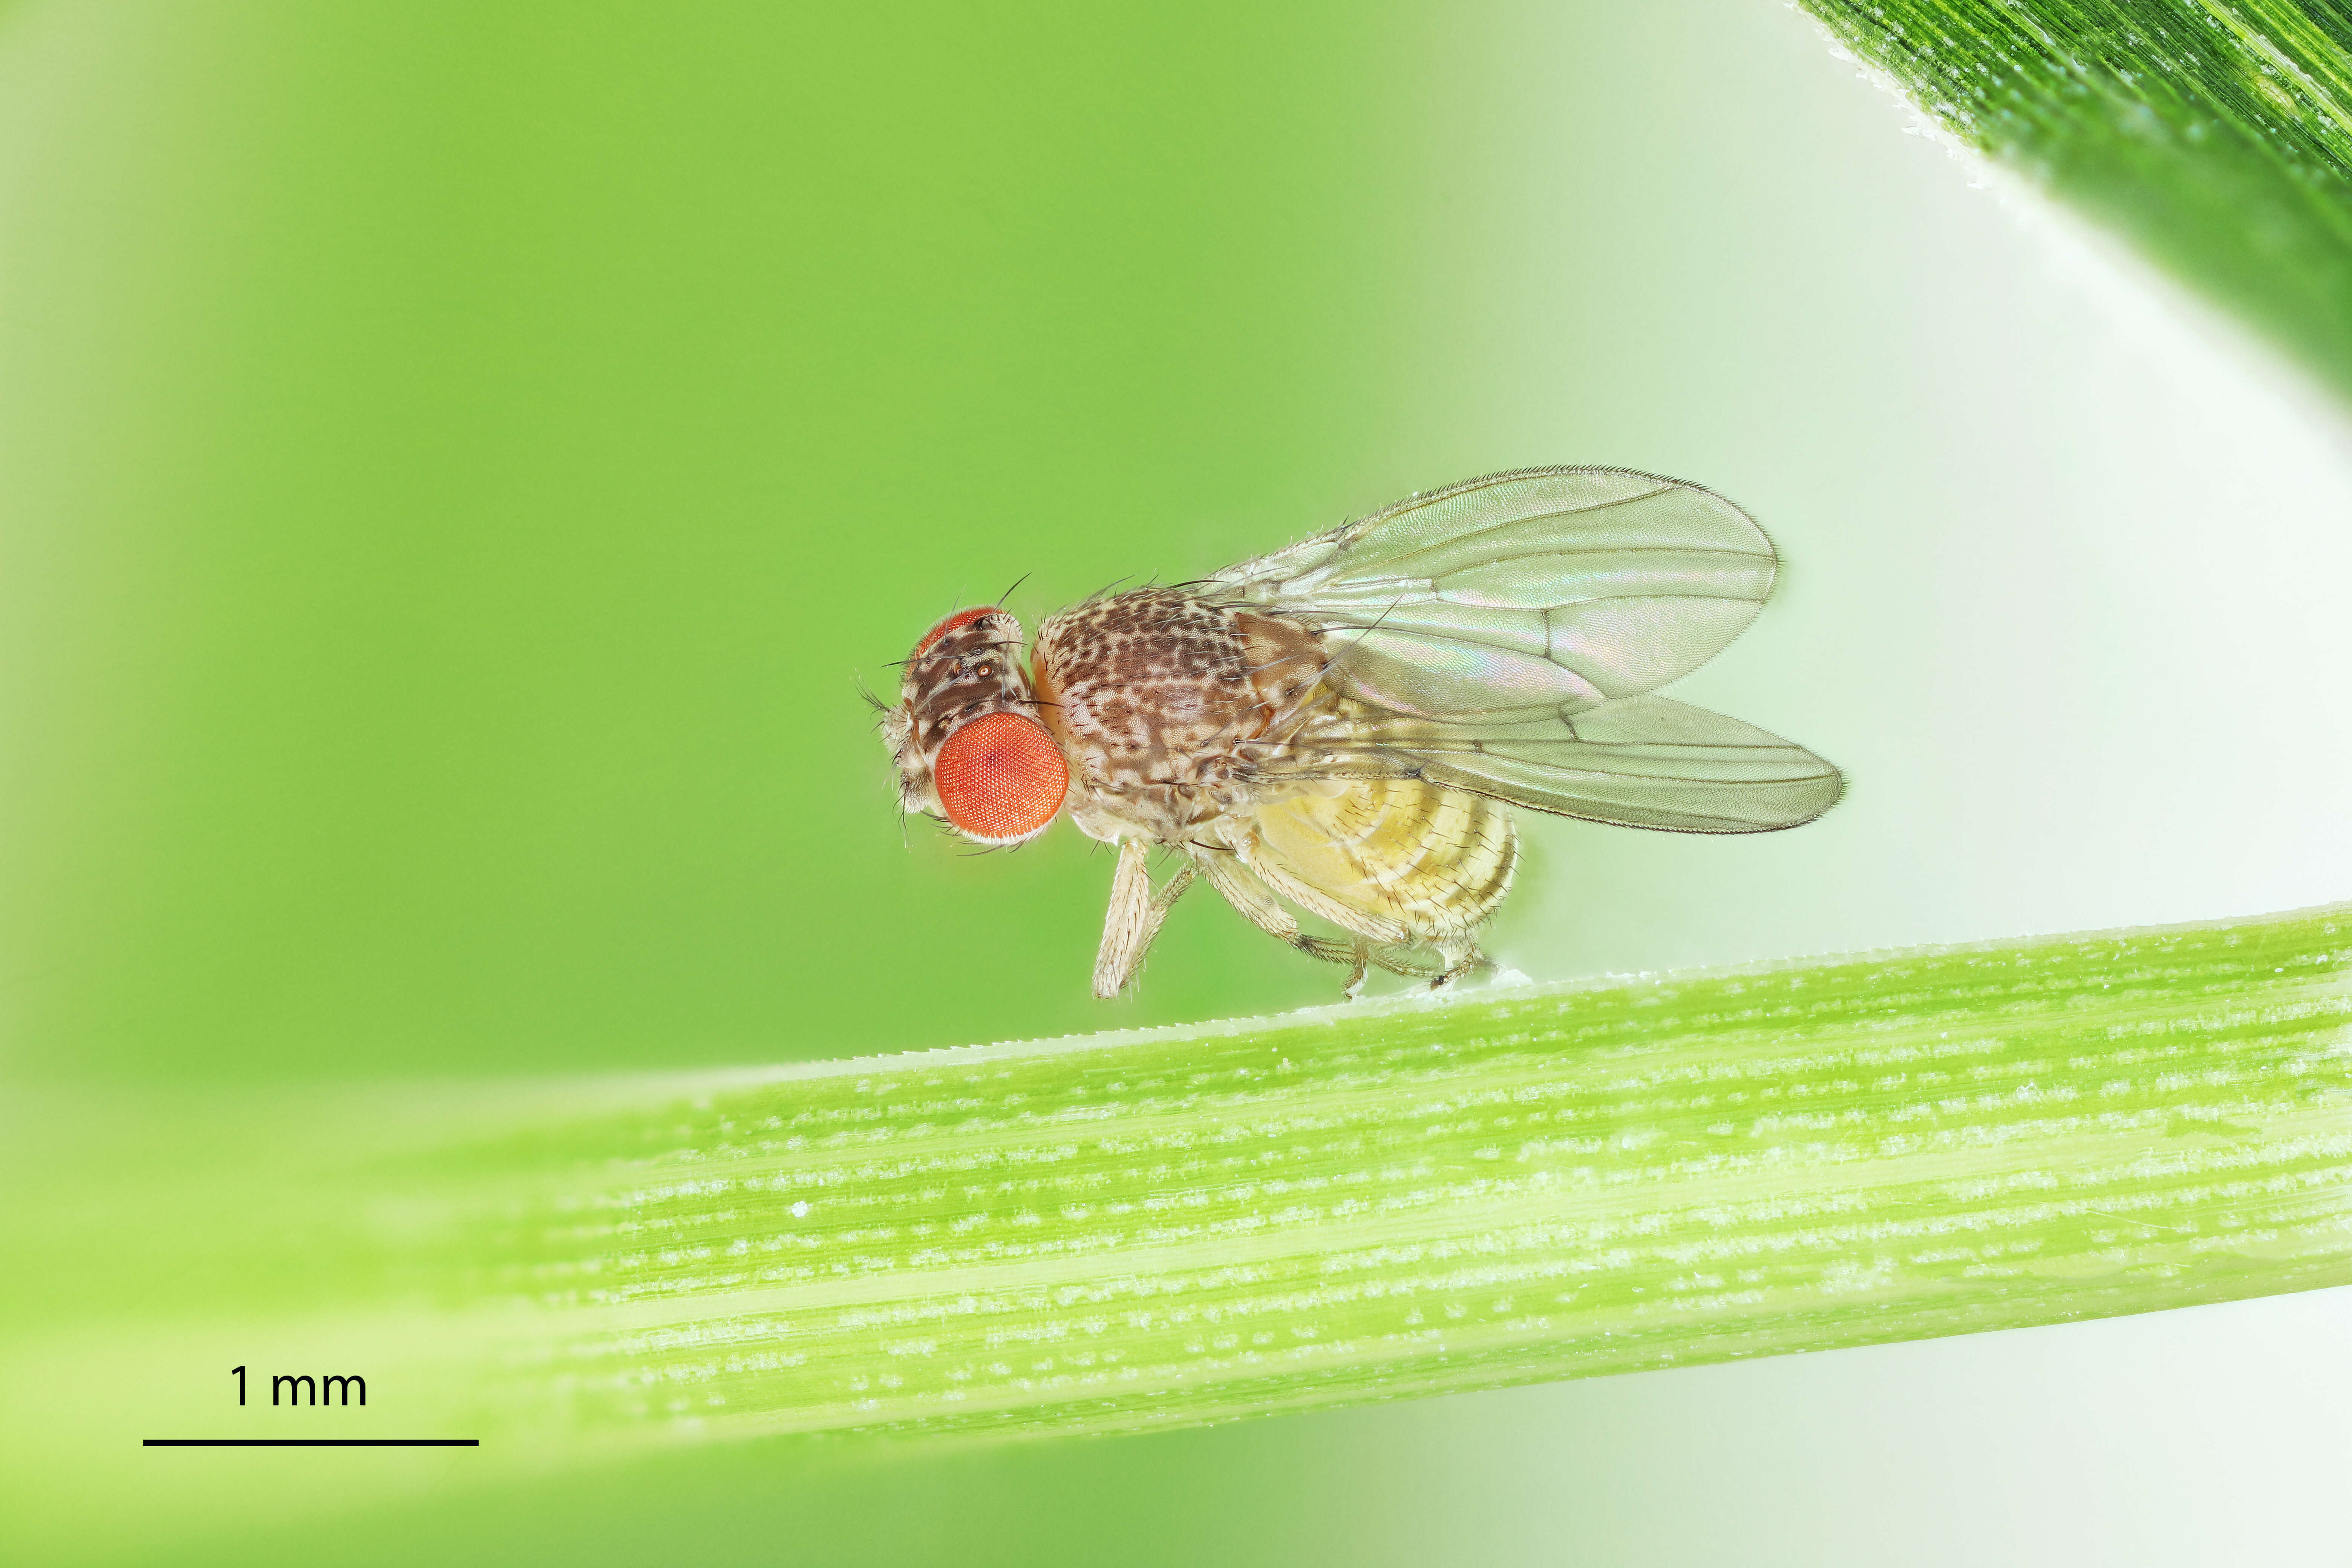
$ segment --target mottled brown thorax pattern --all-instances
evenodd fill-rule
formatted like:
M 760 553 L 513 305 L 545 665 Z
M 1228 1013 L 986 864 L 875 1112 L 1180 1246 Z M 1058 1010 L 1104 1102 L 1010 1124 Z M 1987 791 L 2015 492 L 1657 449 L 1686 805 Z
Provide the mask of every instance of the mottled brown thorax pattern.
M 1136 833 L 1170 842 L 1189 837 L 1244 801 L 1251 786 L 1235 748 L 1282 735 L 1296 720 L 1299 702 L 1318 684 L 1324 664 L 1320 637 L 1298 623 L 1210 601 L 1178 588 L 1146 588 L 1092 602 L 1052 616 L 1042 626 L 1034 652 L 1037 696 L 1073 766 L 1073 816 L 1084 832 L 1105 840 Z

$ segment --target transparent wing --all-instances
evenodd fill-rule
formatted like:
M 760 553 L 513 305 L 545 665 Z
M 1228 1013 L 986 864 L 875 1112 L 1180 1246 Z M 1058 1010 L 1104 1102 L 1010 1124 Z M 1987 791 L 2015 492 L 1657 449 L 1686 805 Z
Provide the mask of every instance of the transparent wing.
M 1554 814 L 1632 826 L 1703 833 L 1744 833 L 1790 827 L 1817 816 L 1840 798 L 1843 781 L 1836 767 L 1805 749 L 1739 721 L 1653 694 L 1601 704 L 1580 712 L 1528 720 L 1441 721 L 1349 705 L 1318 714 L 1295 737 L 1246 757 L 1255 779 L 1271 784 L 1339 778 L 1415 778 Z
M 1695 485 L 1629 470 L 1562 467 L 1494 475 L 1410 499 L 1331 532 L 1230 569 L 1202 585 L 1210 591 L 1305 621 L 1321 630 L 1334 655 L 1327 681 L 1338 694 L 1423 719 L 1505 721 L 1558 718 L 1653 689 L 1703 664 L 1748 626 L 1769 593 L 1777 566 L 1772 546 L 1757 524 L 1729 500 Z

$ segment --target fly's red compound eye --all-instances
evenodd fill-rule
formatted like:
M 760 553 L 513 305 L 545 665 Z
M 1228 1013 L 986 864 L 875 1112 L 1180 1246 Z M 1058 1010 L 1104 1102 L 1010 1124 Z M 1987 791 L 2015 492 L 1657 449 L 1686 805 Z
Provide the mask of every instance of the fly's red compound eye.
M 943 814 L 957 830 L 979 842 L 994 845 L 1016 843 L 1042 830 L 1059 810 L 1069 784 L 1068 766 L 1059 747 L 1042 724 L 1024 715 L 1001 711 L 983 715 L 958 730 L 943 745 L 934 765 L 935 786 Z
M 996 606 L 983 605 L 966 608 L 954 613 L 937 623 L 917 644 L 911 659 L 919 659 L 948 634 L 997 612 Z

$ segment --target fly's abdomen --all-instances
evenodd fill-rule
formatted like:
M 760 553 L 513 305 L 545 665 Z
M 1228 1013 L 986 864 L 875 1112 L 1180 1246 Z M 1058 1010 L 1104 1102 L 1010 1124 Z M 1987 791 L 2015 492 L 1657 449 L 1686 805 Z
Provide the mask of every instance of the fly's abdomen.
M 1244 861 L 1276 890 L 1302 908 L 1376 942 L 1422 946 L 1466 935 L 1489 917 L 1508 889 L 1517 859 L 1516 832 L 1507 807 L 1482 796 L 1409 779 L 1370 779 L 1346 783 L 1264 804 L 1226 832 Z

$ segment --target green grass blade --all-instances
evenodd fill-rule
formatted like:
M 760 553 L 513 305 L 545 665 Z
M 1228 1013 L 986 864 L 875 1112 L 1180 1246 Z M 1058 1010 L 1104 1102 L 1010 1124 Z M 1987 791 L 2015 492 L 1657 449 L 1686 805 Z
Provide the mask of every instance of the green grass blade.
M 589 1129 L 555 1228 L 546 1207 L 470 1244 L 520 1300 L 562 1290 L 544 1326 L 581 1383 L 565 1419 L 603 1427 L 676 1419 L 757 1431 L 902 1424 L 1107 1429 L 2056 1321 L 2352 1281 L 2352 995 L 2344 970 L 2352 928 L 2342 910 L 2244 927 L 2055 941 L 1294 1018 L 833 1069 Z
M 2160 263 L 2242 314 L 2347 395 L 2352 395 L 2352 10 L 2326 0 L 2032 0 L 2011 5 L 1958 0 L 1805 0 L 1806 7 L 1854 55 L 1880 70 L 1959 140 L 2128 237 Z
M 682 1439 L 883 1428 L 1040 1433 L 1114 1430 L 2118 1314 L 2352 1282 L 2352 907 L 2227 924 L 2019 942 L 1321 1011 L 1262 1020 L 832 1064 L 695 1084 L 370 1097 L 332 1114 L 245 1105 L 202 1158 L 124 1121 L 111 1154 L 9 1222 L 26 1282 L 5 1360 L 10 1426 L 72 1455 L 150 1436 L 355 1431 L 483 1437 L 467 1475 Z M 234 1409 L 225 1378 L 233 1365 L 369 1375 L 369 1412 Z M 73 1509 L 83 1466 L 10 1465 L 34 1514 Z M 391 1484 L 346 1467 L 301 1500 Z

